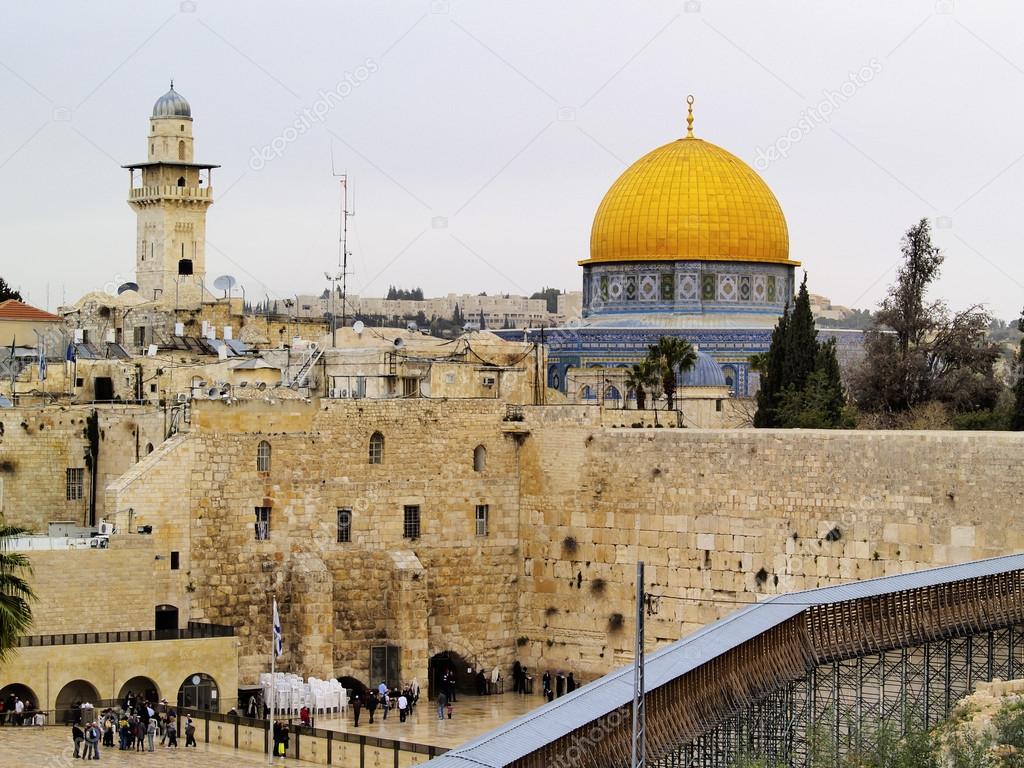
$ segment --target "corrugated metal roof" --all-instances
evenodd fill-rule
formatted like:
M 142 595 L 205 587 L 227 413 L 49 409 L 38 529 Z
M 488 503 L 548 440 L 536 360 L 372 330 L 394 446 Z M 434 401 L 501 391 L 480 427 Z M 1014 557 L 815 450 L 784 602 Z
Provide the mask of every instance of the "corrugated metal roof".
M 831 604 L 917 589 L 1024 569 L 1024 553 L 884 577 L 776 596 L 742 609 L 646 657 L 645 678 L 648 692 L 659 687 L 797 615 L 810 606 Z M 438 768 L 501 768 L 633 701 L 633 667 L 626 666 L 588 684 L 575 691 L 460 746 L 426 764 Z

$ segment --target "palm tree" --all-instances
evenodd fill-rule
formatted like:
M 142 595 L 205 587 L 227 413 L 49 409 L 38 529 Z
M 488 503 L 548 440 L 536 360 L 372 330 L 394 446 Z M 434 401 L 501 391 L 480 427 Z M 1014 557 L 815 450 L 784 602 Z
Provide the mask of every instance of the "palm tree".
M 635 394 L 637 409 L 644 410 L 646 406 L 646 389 L 657 382 L 657 372 L 649 359 L 645 359 L 634 365 L 626 372 L 625 383 L 628 390 L 632 390 Z
M 690 343 L 678 337 L 662 336 L 656 344 L 650 346 L 648 356 L 660 376 L 668 410 L 674 410 L 674 398 L 677 385 L 677 376 L 693 368 L 697 359 L 696 352 Z
M 31 566 L 26 556 L 20 553 L 10 551 L 10 546 L 14 538 L 28 532 L 24 529 L 3 524 L 0 528 L 0 661 L 5 660 L 16 645 L 20 636 L 28 629 L 32 622 L 32 612 L 29 604 L 35 597 L 32 588 L 24 577 L 31 573 Z

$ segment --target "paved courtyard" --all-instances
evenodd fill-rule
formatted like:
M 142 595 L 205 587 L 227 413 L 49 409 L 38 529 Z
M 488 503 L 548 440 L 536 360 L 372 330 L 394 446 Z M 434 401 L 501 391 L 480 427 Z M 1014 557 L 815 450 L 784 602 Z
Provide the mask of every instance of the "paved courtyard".
M 454 747 L 533 709 L 542 705 L 544 701 L 540 695 L 521 695 L 506 693 L 501 695 L 487 696 L 460 695 L 453 707 L 453 719 L 438 720 L 435 706 L 424 696 L 416 707 L 411 717 L 404 723 L 400 723 L 397 711 L 392 711 L 386 720 L 380 717 L 379 710 L 371 726 L 366 708 L 361 713 L 359 728 L 355 728 L 351 708 L 345 718 L 318 718 L 314 725 L 319 728 L 448 748 Z
M 6 768 L 72 768 L 77 765 L 87 765 L 82 761 L 73 759 L 73 746 L 68 728 L 53 726 L 44 728 L 24 727 L 20 728 L 8 727 L 0 728 L 0 763 Z M 163 766 L 203 766 L 207 768 L 243 768 L 247 766 L 266 765 L 266 758 L 258 753 L 246 752 L 200 743 L 197 748 L 168 749 L 158 745 L 154 754 L 123 751 L 102 748 L 99 761 L 90 761 L 89 765 L 159 768 Z

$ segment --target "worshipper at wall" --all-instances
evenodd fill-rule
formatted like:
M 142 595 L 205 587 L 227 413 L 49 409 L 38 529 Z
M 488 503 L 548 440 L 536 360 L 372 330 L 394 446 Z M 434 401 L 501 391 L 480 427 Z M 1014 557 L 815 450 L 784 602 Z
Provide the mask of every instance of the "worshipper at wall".
M 361 697 L 357 692 L 353 691 L 353 695 L 350 703 L 352 707 L 354 719 L 354 727 L 358 727 L 359 723 L 360 715 L 363 703 Z M 386 716 L 386 709 L 385 711 L 385 718 Z
M 513 692 L 519 694 L 523 693 L 525 690 L 525 671 L 520 662 L 516 660 L 513 665 L 512 672 L 513 688 Z
M 373 691 L 370 691 L 367 696 L 366 706 L 369 718 L 369 723 L 373 725 L 375 712 L 378 707 L 380 702 L 377 693 Z
M 444 720 L 446 708 L 448 707 L 448 699 L 443 689 L 441 690 L 438 695 L 436 702 L 437 706 L 438 720 Z
M 562 671 L 558 671 L 556 675 L 556 696 L 561 697 L 565 692 L 565 676 Z
M 420 696 L 420 685 L 417 678 L 414 677 L 410 685 L 410 710 L 414 707 L 418 701 Z
M 574 678 L 573 672 L 570 672 L 566 681 L 566 692 L 571 693 L 577 688 L 577 684 Z
M 398 696 L 397 702 L 400 718 L 400 722 L 405 722 L 408 712 L 408 698 L 404 692 Z
M 476 685 L 477 695 L 480 696 L 487 695 L 487 680 L 483 669 L 480 669 L 477 674 L 476 679 Z
M 548 694 L 551 688 L 551 675 L 549 671 L 545 671 L 544 675 L 542 677 L 542 688 L 541 692 L 544 697 L 548 699 Z

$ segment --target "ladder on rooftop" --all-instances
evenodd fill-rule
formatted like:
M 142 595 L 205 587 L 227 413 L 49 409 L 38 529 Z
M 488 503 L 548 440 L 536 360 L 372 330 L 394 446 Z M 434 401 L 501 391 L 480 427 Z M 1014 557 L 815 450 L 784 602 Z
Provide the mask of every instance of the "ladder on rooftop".
M 300 364 L 296 373 L 287 381 L 287 386 L 294 389 L 309 386 L 309 373 L 319 361 L 323 354 L 323 348 L 318 344 L 313 342 L 308 346 L 307 355 Z

